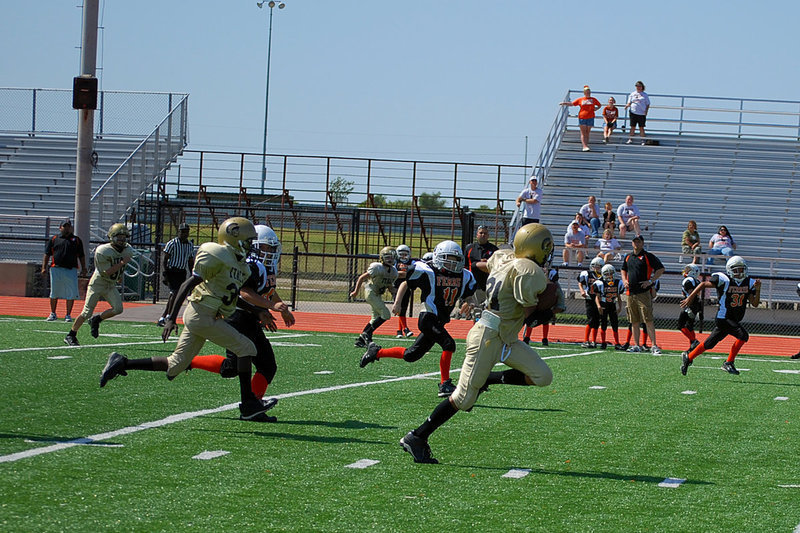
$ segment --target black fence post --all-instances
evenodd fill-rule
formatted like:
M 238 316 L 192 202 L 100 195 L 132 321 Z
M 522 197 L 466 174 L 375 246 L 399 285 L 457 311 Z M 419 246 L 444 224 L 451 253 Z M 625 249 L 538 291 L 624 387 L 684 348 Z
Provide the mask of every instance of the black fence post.
M 292 274 L 291 278 L 292 282 L 291 296 L 291 300 L 292 310 L 295 311 L 297 310 L 297 287 L 298 277 L 299 255 L 299 247 L 295 244 L 293 251 Z
M 463 211 L 461 218 L 461 229 L 462 227 L 461 243 L 462 249 L 472 242 L 473 237 L 475 234 L 474 228 L 475 224 L 475 213 L 472 211 Z

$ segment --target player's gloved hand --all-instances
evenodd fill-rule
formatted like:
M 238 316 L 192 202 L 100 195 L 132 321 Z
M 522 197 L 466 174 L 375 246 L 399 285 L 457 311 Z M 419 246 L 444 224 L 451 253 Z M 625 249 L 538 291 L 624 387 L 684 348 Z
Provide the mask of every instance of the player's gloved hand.
M 526 317 L 525 321 L 525 325 L 529 327 L 535 327 L 539 325 L 544 324 L 550 321 L 554 316 L 553 311 L 550 309 L 544 310 L 535 311 Z
M 177 331 L 177 326 L 175 322 L 172 318 L 165 319 L 165 324 L 163 328 L 162 334 L 161 336 L 163 341 L 166 342 L 169 338 L 172 332 L 173 331 Z

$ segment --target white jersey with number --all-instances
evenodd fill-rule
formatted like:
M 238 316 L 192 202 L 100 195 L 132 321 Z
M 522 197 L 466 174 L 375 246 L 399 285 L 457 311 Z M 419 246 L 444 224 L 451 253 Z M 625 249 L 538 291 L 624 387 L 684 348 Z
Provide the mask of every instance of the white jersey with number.
M 365 288 L 366 292 L 372 292 L 378 295 L 382 295 L 387 289 L 393 285 L 398 276 L 398 270 L 393 266 L 387 266 L 379 262 L 372 262 L 368 269 L 369 278 L 366 283 Z

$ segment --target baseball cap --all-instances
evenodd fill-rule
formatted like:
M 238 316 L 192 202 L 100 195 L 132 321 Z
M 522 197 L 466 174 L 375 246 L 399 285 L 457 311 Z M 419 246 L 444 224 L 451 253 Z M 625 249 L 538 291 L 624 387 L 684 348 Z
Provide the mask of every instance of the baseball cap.
M 590 87 L 588 85 L 584 85 L 583 87 L 583 91 L 585 91 L 590 90 Z
M 190 228 L 190 227 L 187 222 L 186 224 L 185 222 L 179 225 L 178 230 L 189 230 Z
M 68 225 L 72 226 L 72 223 L 70 219 L 68 218 L 66 218 L 61 221 L 60 226 L 61 227 Z
M 532 175 L 529 179 L 529 181 L 538 181 L 538 178 L 534 175 Z
M 642 235 L 637 235 L 633 237 L 632 240 L 633 241 L 640 240 L 643 244 L 644 240 Z

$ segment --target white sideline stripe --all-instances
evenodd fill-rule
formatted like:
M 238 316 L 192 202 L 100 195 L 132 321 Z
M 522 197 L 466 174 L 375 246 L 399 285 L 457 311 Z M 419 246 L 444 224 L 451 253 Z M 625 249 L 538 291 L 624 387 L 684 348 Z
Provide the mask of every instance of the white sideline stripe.
M 58 360 L 69 359 L 73 357 L 71 356 L 65 355 L 62 355 L 58 356 L 53 356 L 47 357 L 47 359 L 52 360 Z
M 692 395 L 697 394 L 697 391 L 689 390 L 685 390 L 684 392 L 683 390 L 681 394 L 688 395 Z
M 97 446 L 102 447 L 115 448 L 119 447 L 120 448 L 125 446 L 123 444 L 115 443 L 110 443 L 94 442 L 92 443 L 88 443 L 84 445 L 89 446 Z M 23 442 L 33 444 L 38 444 L 43 441 L 37 441 L 29 439 L 25 439 Z
M 670 488 L 677 488 L 686 481 L 686 479 L 680 478 L 676 478 L 668 477 L 670 478 L 665 478 L 665 480 L 658 484 L 659 487 Z
M 346 467 L 344 468 L 363 469 L 372 466 L 381 462 L 379 460 L 365 459 L 361 459 L 353 463 L 344 466 Z
M 500 477 L 506 478 L 519 479 L 526 477 L 531 471 L 531 469 L 521 469 L 513 468 Z
M 773 372 L 777 373 L 794 374 L 800 374 L 800 370 L 780 369 L 773 369 Z
M 779 488 L 800 488 L 800 484 L 784 484 L 782 485 L 778 485 Z
M 778 396 L 774 398 L 774 400 L 779 401 L 784 401 L 789 400 L 789 398 L 784 396 Z
M 115 347 L 139 345 L 164 344 L 162 340 L 158 340 L 156 341 L 148 341 L 125 343 L 102 344 L 98 344 L 75 346 L 55 346 L 43 347 L 23 348 L 19 348 L 0 350 L 0 353 L 25 352 L 55 350 L 73 350 L 85 348 L 92 348 Z M 168 342 L 177 342 L 177 336 L 176 338 L 168 340 Z
M 589 389 L 598 390 L 602 390 L 607 388 L 604 386 L 594 385 L 596 386 L 590 386 Z
M 0 463 L 14 462 L 22 459 L 59 451 L 73 447 L 88 444 L 138 432 L 148 429 L 156 428 L 206 415 L 218 413 L 238 408 L 238 402 L 228 404 L 215 408 L 177 414 L 156 421 L 144 423 L 94 435 L 48 446 L 0 456 Z M 276 399 L 281 399 L 367 386 L 439 376 L 440 372 L 427 373 L 373 381 L 354 383 L 287 393 L 275 396 Z M 543 357 L 543 359 L 580 356 L 598 352 L 583 352 L 558 356 Z M 451 373 L 460 373 L 460 369 L 451 369 Z
M 229 451 L 219 450 L 214 451 L 204 451 L 192 457 L 192 459 L 205 460 L 209 460 L 217 458 L 226 455 L 230 453 Z
M 288 347 L 322 347 L 318 344 L 303 344 L 299 343 L 279 342 L 271 342 L 271 346 Z
M 313 373 L 316 375 L 327 375 L 332 374 L 335 372 L 328 370 L 320 370 L 322 371 L 317 371 Z

